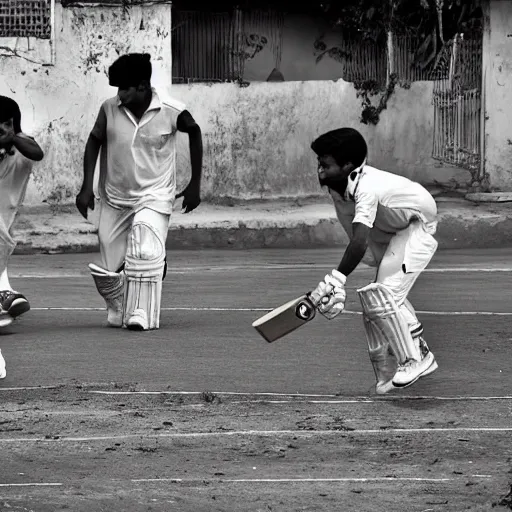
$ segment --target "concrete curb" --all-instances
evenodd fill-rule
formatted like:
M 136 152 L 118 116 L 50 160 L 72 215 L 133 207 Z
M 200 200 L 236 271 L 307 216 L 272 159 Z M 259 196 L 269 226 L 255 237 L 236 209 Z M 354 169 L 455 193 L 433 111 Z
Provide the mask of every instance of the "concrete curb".
M 294 204 L 276 202 L 235 206 L 201 205 L 196 211 L 186 215 L 176 212 L 172 217 L 167 245 L 168 249 L 228 248 L 237 249 L 266 248 L 305 248 L 342 246 L 347 244 L 348 238 L 337 221 L 333 205 L 329 203 Z M 15 254 L 95 252 L 99 250 L 95 225 L 81 218 L 73 207 L 69 206 L 57 210 L 44 207 L 22 209 L 13 230 L 13 237 L 18 241 Z M 507 203 L 493 204 L 479 204 L 451 198 L 446 200 L 438 199 L 439 223 L 437 238 L 441 249 L 451 249 L 477 247 L 503 247 L 512 245 L 512 206 Z

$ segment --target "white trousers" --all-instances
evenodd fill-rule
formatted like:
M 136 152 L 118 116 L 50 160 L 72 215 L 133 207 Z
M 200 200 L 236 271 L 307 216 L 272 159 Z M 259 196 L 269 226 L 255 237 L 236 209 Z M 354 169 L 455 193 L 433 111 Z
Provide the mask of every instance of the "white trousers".
M 398 306 L 404 315 L 411 331 L 420 325 L 413 307 L 407 298 L 418 277 L 430 262 L 439 245 L 433 236 L 436 230 L 437 223 L 435 221 L 427 224 L 419 221 L 414 221 L 405 229 L 392 236 L 389 243 L 381 243 L 370 240 L 369 246 L 377 265 L 376 282 L 384 285 L 390 289 Z
M 107 270 L 117 272 L 124 262 L 127 250 L 128 236 L 135 221 L 143 221 L 152 226 L 159 235 L 164 245 L 167 239 L 170 215 L 162 213 L 146 208 L 136 211 L 127 208 L 121 209 L 114 208 L 110 206 L 103 201 L 98 201 L 95 208 L 99 208 L 98 223 L 98 234 L 101 258 L 101 266 Z
M 23 169 L 16 172 L 9 172 L 0 177 L 0 276 L 6 272 L 8 261 L 16 246 L 16 242 L 11 235 L 11 229 L 24 199 L 27 187 L 30 177 L 30 170 Z

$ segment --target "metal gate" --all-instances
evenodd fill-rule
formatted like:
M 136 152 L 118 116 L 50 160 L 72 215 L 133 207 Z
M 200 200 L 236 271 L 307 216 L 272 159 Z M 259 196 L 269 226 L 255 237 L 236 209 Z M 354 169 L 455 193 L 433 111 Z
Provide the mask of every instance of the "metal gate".
M 445 46 L 440 56 L 438 64 L 433 71 L 434 89 L 433 94 L 434 116 L 434 130 L 433 157 L 445 163 L 455 165 L 470 170 L 474 176 L 478 175 L 482 158 L 481 142 L 482 138 L 482 37 L 466 38 L 462 35 L 458 35 Z

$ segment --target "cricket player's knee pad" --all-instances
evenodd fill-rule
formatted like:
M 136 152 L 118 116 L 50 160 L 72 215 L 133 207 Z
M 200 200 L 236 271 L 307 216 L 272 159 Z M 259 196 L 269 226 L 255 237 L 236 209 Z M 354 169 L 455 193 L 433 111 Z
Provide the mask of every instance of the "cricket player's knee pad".
M 362 305 L 364 326 L 370 353 L 389 347 L 400 363 L 410 359 L 420 359 L 419 350 L 413 340 L 406 320 L 400 307 L 396 304 L 393 294 L 388 288 L 380 283 L 372 283 L 365 287 L 357 290 Z
M 132 316 L 135 310 L 142 310 L 147 318 L 149 329 L 159 328 L 161 294 L 162 290 L 162 282 L 165 266 L 165 242 L 154 228 L 145 222 L 136 222 L 133 226 L 128 239 L 128 247 L 125 262 L 126 287 L 125 302 L 125 323 Z
M 128 246 L 125 261 L 125 265 L 124 270 L 127 276 L 143 278 L 151 278 L 162 277 L 165 265 L 165 245 L 164 241 L 155 229 L 147 223 L 140 222 L 134 224 L 128 238 Z

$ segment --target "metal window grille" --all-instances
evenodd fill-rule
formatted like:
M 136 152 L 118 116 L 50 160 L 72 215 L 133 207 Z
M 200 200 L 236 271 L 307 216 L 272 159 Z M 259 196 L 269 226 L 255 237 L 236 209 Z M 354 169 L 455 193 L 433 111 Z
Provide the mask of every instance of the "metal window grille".
M 50 0 L 0 0 L 0 37 L 32 37 L 44 39 L 49 39 L 51 35 L 51 5 Z
M 200 82 L 217 82 L 237 80 L 243 78 L 245 61 L 251 58 L 265 46 L 272 50 L 276 68 L 280 65 L 282 46 L 282 38 L 284 14 L 272 11 L 244 11 L 236 9 L 232 12 L 190 11 L 173 11 L 172 49 L 173 53 L 173 83 Z
M 423 69 L 419 65 L 414 65 L 415 55 L 421 42 L 418 38 L 408 35 L 394 35 L 393 42 L 394 59 L 393 64 L 393 69 L 399 80 L 407 82 L 422 81 L 427 81 L 432 80 L 432 64 Z
M 348 57 L 344 61 L 343 79 L 349 82 L 375 81 L 380 84 L 385 84 L 387 75 L 387 57 L 386 46 L 379 43 L 371 39 L 365 39 L 358 35 L 348 34 L 344 34 L 341 41 L 341 49 Z
M 173 53 L 173 83 L 200 82 L 217 82 L 235 79 L 235 36 L 233 28 L 234 15 L 230 13 L 173 11 L 172 49 Z

